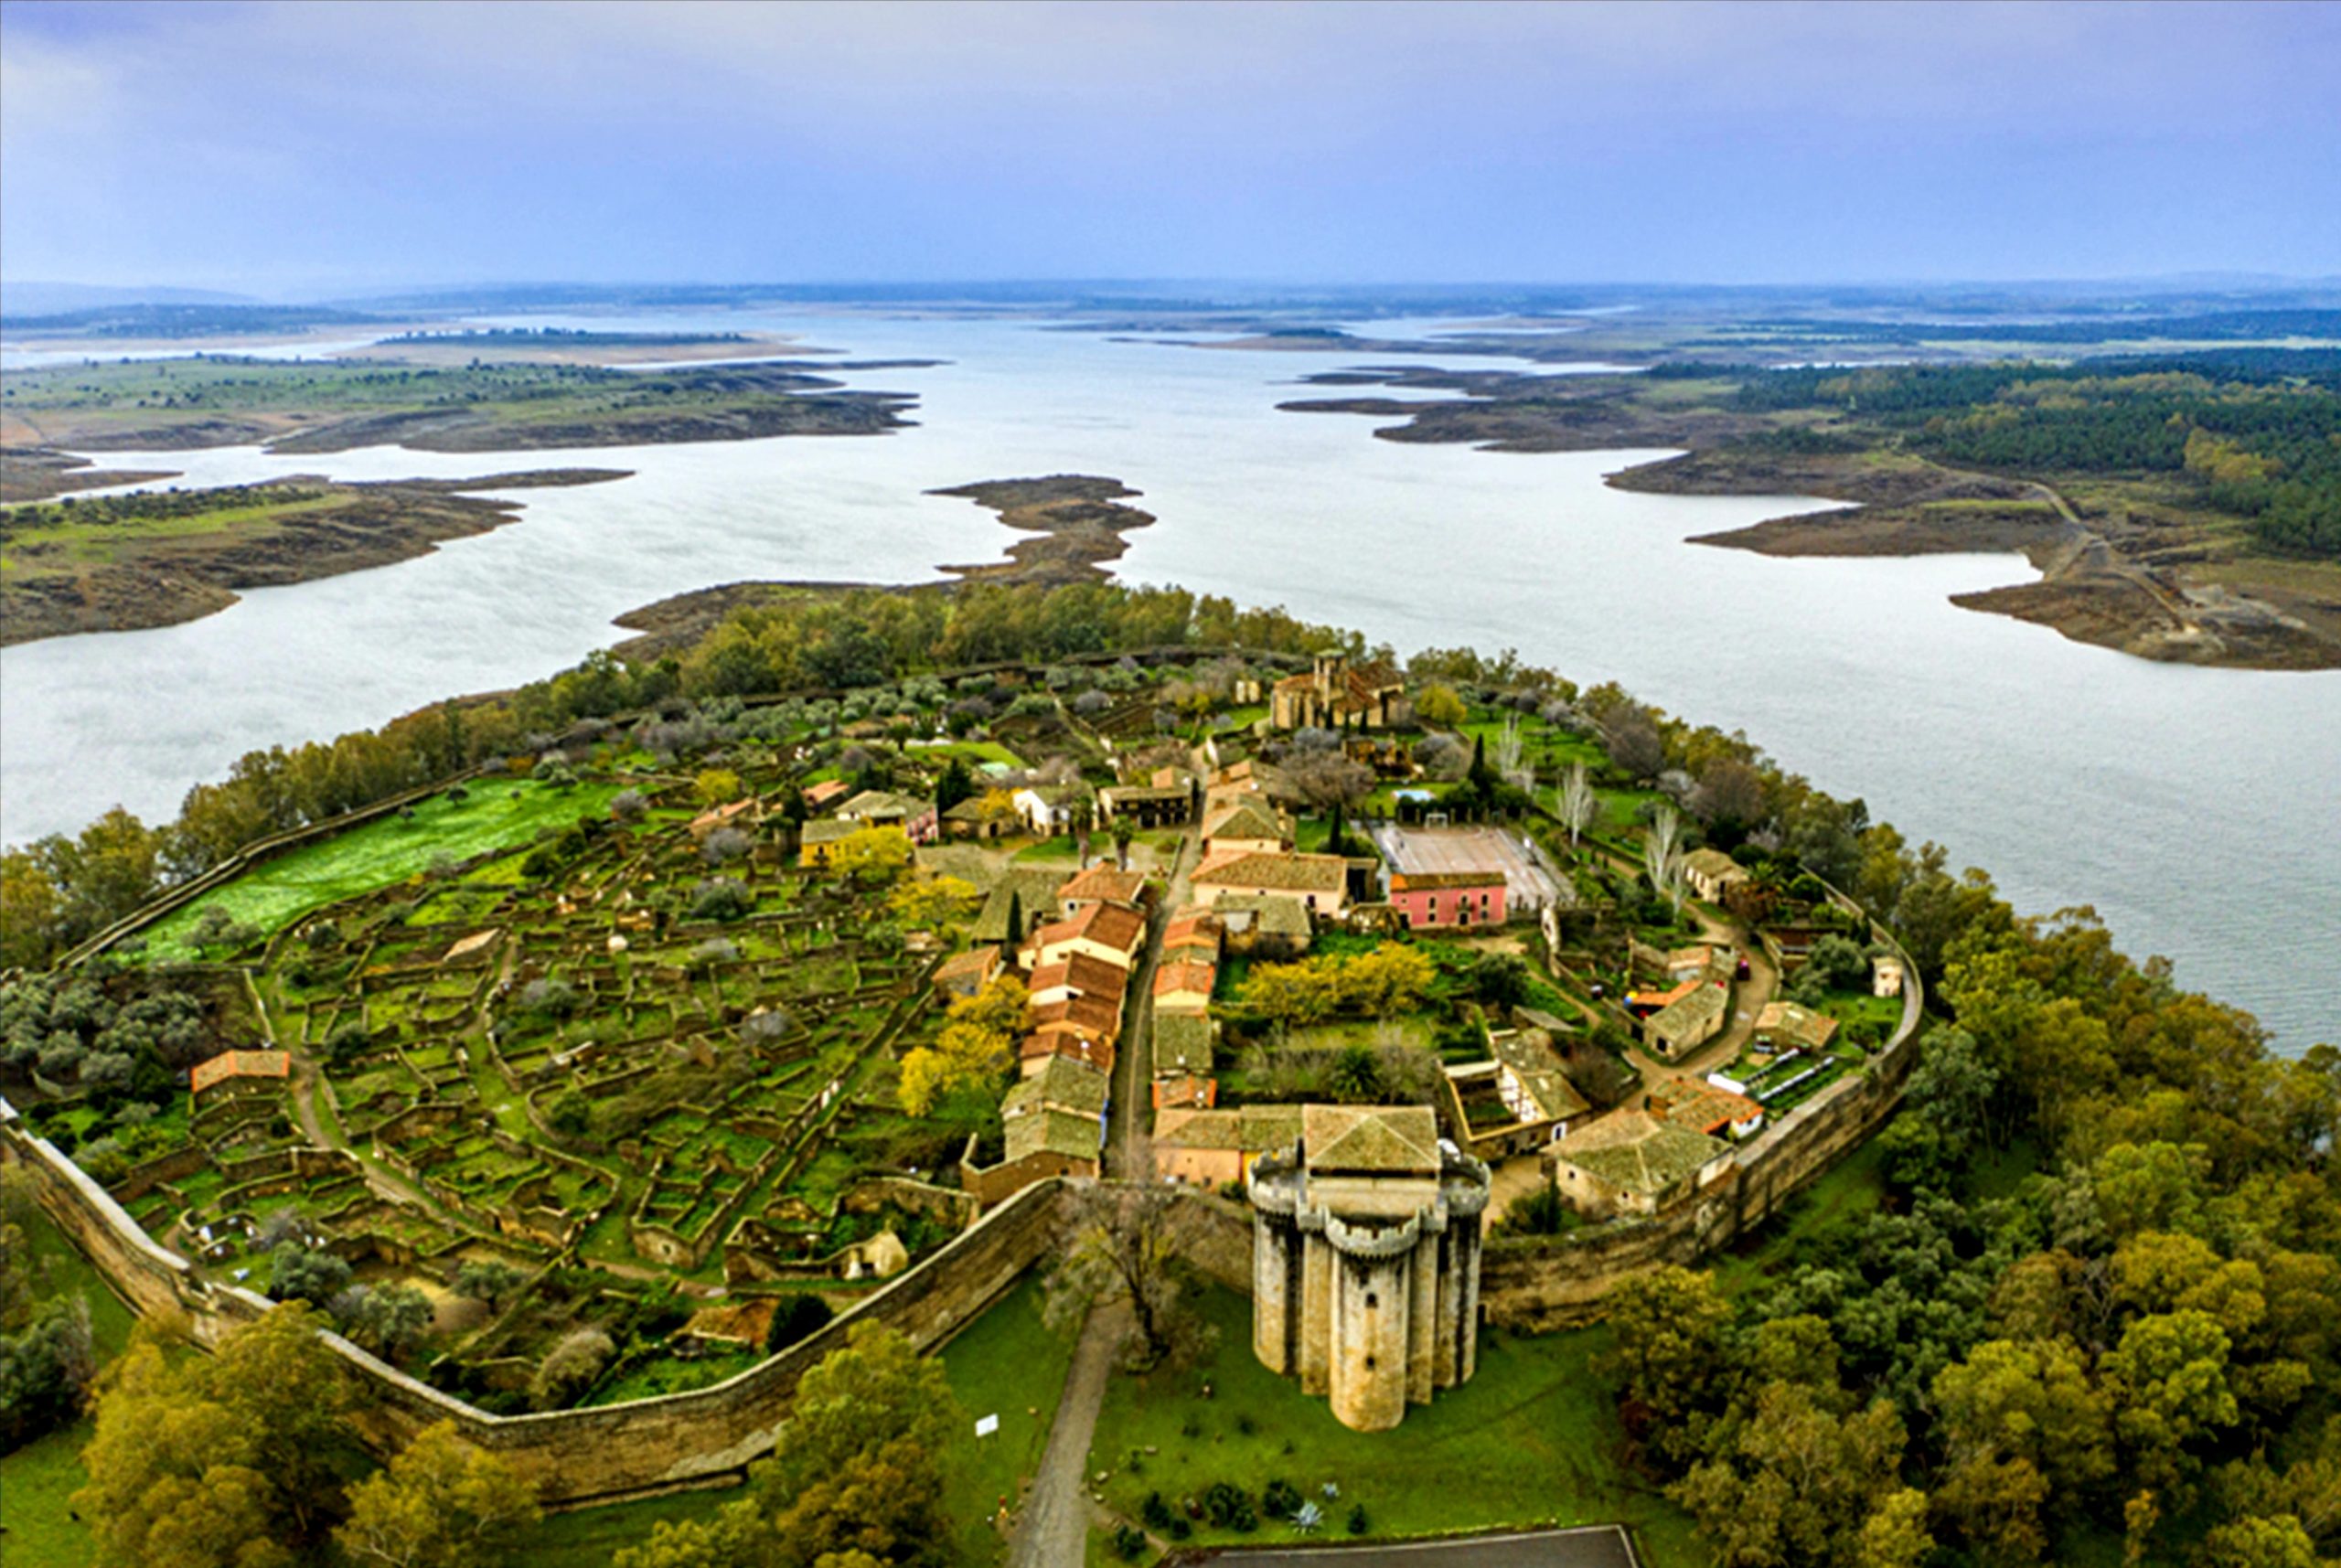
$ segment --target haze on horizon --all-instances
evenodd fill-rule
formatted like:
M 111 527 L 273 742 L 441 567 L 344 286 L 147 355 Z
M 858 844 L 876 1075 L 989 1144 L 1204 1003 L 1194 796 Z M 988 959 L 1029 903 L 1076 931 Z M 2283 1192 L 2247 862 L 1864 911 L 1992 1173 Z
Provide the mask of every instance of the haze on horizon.
M 158 4 L 7 0 L 0 8 L 0 254 L 8 279 L 199 286 L 279 296 L 469 281 L 828 282 L 1178 277 L 1328 282 L 2010 280 L 2341 272 L 2341 6 L 2326 5 L 1168 5 Z

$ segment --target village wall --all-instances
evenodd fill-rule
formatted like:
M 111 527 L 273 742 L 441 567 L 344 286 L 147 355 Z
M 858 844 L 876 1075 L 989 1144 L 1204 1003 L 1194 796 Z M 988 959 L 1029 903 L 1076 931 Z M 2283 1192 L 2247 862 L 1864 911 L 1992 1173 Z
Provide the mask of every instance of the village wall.
M 1486 1243 L 1480 1294 L 1490 1322 L 1522 1331 L 1540 1331 L 1583 1323 L 1599 1316 L 1598 1301 L 1617 1283 L 1634 1273 L 1662 1264 L 1691 1265 L 1756 1227 L 1869 1136 L 1894 1109 L 1917 1057 L 1923 995 L 1914 969 L 1908 972 L 1902 1017 L 1888 1043 L 1862 1072 L 1832 1083 L 1737 1150 L 1733 1165 L 1696 1194 L 1654 1218 L 1616 1221 L 1597 1229 L 1553 1238 L 1497 1237 Z
M 903 1333 L 923 1352 L 937 1349 L 989 1306 L 1040 1259 L 1054 1251 L 1062 1231 L 1064 1186 L 1052 1179 L 1018 1192 L 928 1259 L 861 1300 L 801 1343 L 720 1384 L 698 1391 L 586 1409 L 514 1416 L 491 1415 L 410 1377 L 332 1333 L 322 1336 L 364 1388 L 352 1421 L 369 1444 L 387 1453 L 434 1423 L 449 1420 L 466 1441 L 511 1457 L 553 1506 L 631 1495 L 731 1474 L 770 1448 L 803 1374 L 846 1340 L 855 1324 L 876 1321 Z M 268 1311 L 271 1302 L 245 1289 L 212 1287 L 184 1259 L 155 1243 L 112 1198 L 45 1139 L 31 1135 L 7 1109 L 0 1127 L 0 1161 L 29 1170 L 42 1208 L 140 1317 L 183 1317 L 198 1343 L 208 1346 Z

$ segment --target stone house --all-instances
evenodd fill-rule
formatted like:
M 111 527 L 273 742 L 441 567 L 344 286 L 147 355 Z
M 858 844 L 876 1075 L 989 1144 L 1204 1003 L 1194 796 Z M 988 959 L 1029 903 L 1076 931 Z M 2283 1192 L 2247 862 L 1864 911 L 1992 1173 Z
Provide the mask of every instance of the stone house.
M 1341 920 L 1348 907 L 1348 862 L 1342 857 L 1314 854 L 1270 853 L 1233 850 L 1206 859 L 1190 879 L 1196 900 L 1214 909 L 1225 897 L 1276 894 L 1297 899 L 1314 916 L 1328 920 Z
M 1070 1060 L 1051 1058 L 1043 1072 L 1013 1086 L 1002 1104 L 1004 1155 L 999 1164 L 982 1168 L 972 1163 L 977 1142 L 972 1136 L 959 1165 L 960 1186 L 988 1207 L 1034 1183 L 1054 1176 L 1094 1177 L 1099 1175 L 1108 1081 L 1106 1073 Z
M 1210 1078 L 1214 1069 L 1213 1047 L 1217 1027 L 1205 1012 L 1164 1012 L 1158 1010 L 1153 1022 L 1151 1076 L 1159 1082 L 1170 1079 Z
M 1651 1114 L 1673 1125 L 1712 1136 L 1743 1140 L 1760 1131 L 1765 1124 L 1765 1110 L 1756 1100 L 1715 1083 L 1689 1078 L 1662 1079 L 1650 1086 L 1647 1102 Z
M 1004 964 L 999 945 L 987 944 L 975 946 L 945 961 L 933 974 L 931 983 L 939 993 L 953 997 L 970 997 L 978 994 L 998 976 Z
M 1070 919 L 1093 903 L 1110 902 L 1138 909 L 1150 903 L 1152 896 L 1149 882 L 1141 873 L 1121 869 L 1102 862 L 1076 873 L 1056 891 L 1060 917 Z
M 1400 671 L 1380 660 L 1352 666 L 1340 650 L 1325 650 L 1316 656 L 1310 671 L 1277 680 L 1270 689 L 1270 723 L 1277 729 L 1326 728 L 1332 729 L 1399 727 L 1410 721 L 1412 714 Z
M 1307 905 L 1297 897 L 1273 893 L 1223 895 L 1211 905 L 1213 915 L 1224 924 L 1227 949 L 1251 957 L 1278 961 L 1289 960 L 1306 954 L 1313 942 L 1313 924 Z
M 1713 1137 L 1661 1120 L 1643 1111 L 1615 1111 L 1551 1146 L 1547 1155 L 1558 1192 L 1574 1207 L 1589 1217 L 1653 1216 L 1728 1172 L 1732 1156 L 1729 1146 Z
M 1014 814 L 996 815 L 981 795 L 970 795 L 940 814 L 939 826 L 941 837 L 957 839 L 987 840 L 1006 837 L 1021 825 L 1021 818 Z
M 1732 889 L 1749 880 L 1748 873 L 1727 854 L 1711 848 L 1701 848 L 1684 856 L 1683 868 L 1685 879 L 1700 900 L 1712 903 L 1721 901 Z
M 1153 1000 L 1157 1016 L 1176 1013 L 1198 1014 L 1206 1012 L 1216 983 L 1217 966 L 1205 961 L 1191 960 L 1173 963 L 1166 961 L 1157 967 L 1153 984 Z
M 254 1093 L 283 1093 L 290 1075 L 290 1055 L 278 1050 L 229 1050 L 194 1065 L 189 1073 L 190 1098 L 208 1104 Z M 201 1100 L 208 1093 L 210 1100 Z
M 1070 950 L 1060 958 L 1033 969 L 1027 985 L 1031 1001 L 1036 1007 L 1056 1003 L 1075 997 L 1096 997 L 1110 1002 L 1118 1010 L 1124 1004 L 1130 976 L 1126 969 L 1085 951 Z
M 1652 1050 L 1668 1061 L 1677 1060 L 1717 1036 L 1727 1024 L 1729 1014 L 1729 988 L 1719 982 L 1702 982 L 1642 1021 L 1644 1039 Z
M 1216 1189 L 1245 1179 L 1257 1159 L 1272 1151 L 1289 1148 L 1300 1134 L 1300 1106 L 1269 1104 L 1203 1110 L 1166 1108 L 1158 1115 L 1151 1143 L 1157 1174 L 1160 1179 Z
M 1276 853 L 1291 851 L 1295 844 L 1293 821 L 1257 795 L 1245 795 L 1213 810 L 1206 816 L 1202 836 L 1202 856 L 1206 860 L 1225 854 L 1244 852 Z
M 1886 954 L 1875 956 L 1872 961 L 1873 979 L 1873 996 L 1879 997 L 1890 997 L 1901 996 L 1904 987 L 1905 971 L 1903 960 L 1897 955 Z
M 1021 955 L 1027 969 L 1036 969 L 1062 960 L 1074 952 L 1085 953 L 1126 970 L 1132 966 L 1148 936 L 1146 918 L 1126 906 L 1108 903 L 1089 904 L 1070 918 L 1042 926 L 1028 937 Z
M 1838 1032 L 1839 1019 L 1791 1001 L 1780 1000 L 1768 1003 L 1758 1014 L 1754 1032 L 1758 1044 L 1781 1049 L 1824 1051 Z
M 1078 809 L 1086 799 L 1086 792 L 1079 785 L 1030 785 L 1016 789 L 1011 797 L 1019 816 L 1029 832 L 1043 838 L 1070 833 Z
M 1191 781 L 1165 783 L 1128 784 L 1106 787 L 1098 793 L 1099 817 L 1104 822 L 1127 821 L 1138 829 L 1148 830 L 1184 826 L 1194 815 L 1197 792 Z

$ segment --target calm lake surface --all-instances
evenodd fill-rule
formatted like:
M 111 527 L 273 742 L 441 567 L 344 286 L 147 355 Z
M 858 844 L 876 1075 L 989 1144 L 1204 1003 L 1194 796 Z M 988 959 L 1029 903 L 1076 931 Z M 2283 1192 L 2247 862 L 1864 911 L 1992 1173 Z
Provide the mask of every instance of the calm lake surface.
M 2255 1009 L 2290 1053 L 2341 1034 L 2341 1008 L 2325 978 L 2341 933 L 2341 677 L 2158 667 L 1947 603 L 1949 593 L 2030 578 L 2016 556 L 1791 561 L 1684 544 L 1685 537 L 1823 505 L 1811 500 L 1639 496 L 1606 488 L 1602 475 L 1660 453 L 1513 455 L 1376 441 L 1365 418 L 1276 412 L 1304 374 L 1369 360 L 1364 356 L 1197 350 L 994 321 L 782 315 L 722 316 L 723 328 L 786 331 L 856 357 L 943 357 L 946 368 L 853 375 L 855 387 L 916 392 L 918 428 L 882 436 L 456 456 L 385 450 L 275 458 L 251 449 L 105 456 L 110 464 L 181 469 L 186 485 L 315 472 L 347 479 L 463 475 L 572 463 L 632 468 L 633 479 L 576 490 L 521 492 L 523 520 L 403 565 L 249 594 L 229 612 L 176 628 L 48 641 L 0 651 L 0 836 L 11 842 L 76 827 L 117 799 L 153 821 L 248 749 L 368 727 L 446 694 L 501 688 L 549 674 L 616 638 L 611 616 L 668 593 L 743 578 L 921 581 L 939 563 L 989 560 L 1015 538 L 974 504 L 920 493 L 975 480 L 1079 471 L 1122 478 L 1160 521 L 1130 536 L 1126 580 L 1179 583 L 1358 628 L 1408 653 L 1426 645 L 1510 646 L 1586 684 L 1610 678 L 1670 710 L 1748 734 L 1785 765 L 1993 874 L 2022 910 L 2093 903 L 2130 952 L 2170 954 L 2182 981 Z M 515 325 L 674 327 L 686 321 L 531 318 Z

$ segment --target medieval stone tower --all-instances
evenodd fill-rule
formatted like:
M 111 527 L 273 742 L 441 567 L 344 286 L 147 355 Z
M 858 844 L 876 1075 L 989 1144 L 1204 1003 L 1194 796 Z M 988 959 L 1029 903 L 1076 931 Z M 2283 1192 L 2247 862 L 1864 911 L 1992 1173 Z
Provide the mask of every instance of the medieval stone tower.
M 1435 1390 L 1464 1383 L 1474 1372 L 1482 1214 L 1491 1182 L 1486 1165 L 1440 1142 L 1429 1107 L 1391 1109 L 1312 1105 L 1303 1108 L 1301 1139 L 1290 1153 L 1261 1157 L 1248 1182 L 1255 1218 L 1255 1350 L 1264 1366 L 1299 1378 L 1305 1392 L 1329 1395 L 1336 1418 L 1356 1430 L 1380 1430 L 1398 1425 L 1409 1403 L 1427 1403 Z

